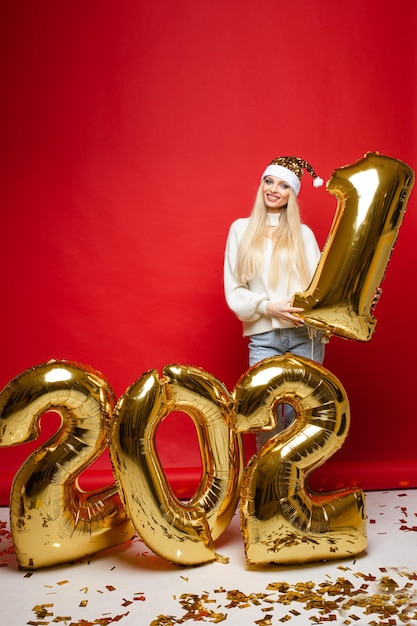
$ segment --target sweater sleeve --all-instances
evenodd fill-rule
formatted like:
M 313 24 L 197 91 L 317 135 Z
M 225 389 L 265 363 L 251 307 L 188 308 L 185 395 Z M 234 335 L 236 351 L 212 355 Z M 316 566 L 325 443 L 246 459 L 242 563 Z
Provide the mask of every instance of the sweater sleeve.
M 224 288 L 226 301 L 229 307 L 241 321 L 250 322 L 258 320 L 261 316 L 266 314 L 266 308 L 268 297 L 266 293 L 257 293 L 250 290 L 248 284 L 236 280 L 235 273 L 236 260 L 239 242 L 244 231 L 244 219 L 235 221 L 230 228 L 226 245 L 224 264 Z

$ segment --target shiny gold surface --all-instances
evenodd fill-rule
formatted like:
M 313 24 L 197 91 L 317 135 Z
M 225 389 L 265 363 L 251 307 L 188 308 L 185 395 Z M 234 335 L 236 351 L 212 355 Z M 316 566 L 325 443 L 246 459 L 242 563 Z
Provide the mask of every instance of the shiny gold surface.
M 129 539 L 136 531 L 154 553 L 177 565 L 196 565 L 222 559 L 215 551 L 214 542 L 229 525 L 240 497 L 241 528 L 248 564 L 293 563 L 343 558 L 362 552 L 366 546 L 364 497 L 360 489 L 323 494 L 310 492 L 306 477 L 342 446 L 349 429 L 349 404 L 341 382 L 326 369 L 309 359 L 287 355 L 266 359 L 245 372 L 230 395 L 222 383 L 200 368 L 178 365 L 165 366 L 161 377 L 152 369 L 131 385 L 116 403 L 110 386 L 97 371 L 64 361 L 53 361 L 34 367 L 15 378 L 0 394 L 0 447 L 15 445 L 39 437 L 39 417 L 46 411 L 57 411 L 63 421 L 56 435 L 30 455 L 14 479 L 10 506 L 12 534 L 20 566 L 32 569 L 74 560 Z M 173 411 L 185 411 L 195 424 L 202 462 L 202 480 L 190 502 L 180 502 L 172 492 L 159 459 L 156 441 L 158 425 Z M 276 407 L 281 403 L 293 405 L 297 417 L 290 427 L 270 440 L 250 461 L 245 471 L 240 433 L 274 428 Z M 106 436 L 117 486 L 87 494 L 78 488 L 78 477 L 106 447 Z
M 54 436 L 30 455 L 18 471 L 13 482 L 10 505 L 11 530 L 19 566 L 32 569 L 68 562 L 121 543 L 129 539 L 135 532 L 124 511 L 117 488 L 113 485 L 105 489 L 87 493 L 79 488 L 77 478 L 105 450 L 108 422 L 115 400 L 113 392 L 101 374 L 92 369 L 65 361 L 50 361 L 27 370 L 12 380 L 0 393 L 0 447 L 7 447 L 39 438 L 39 418 L 45 411 L 54 411 L 62 417 L 61 427 Z
M 312 282 L 305 292 L 295 294 L 291 305 L 305 309 L 299 315 L 307 325 L 324 331 L 326 341 L 333 335 L 360 341 L 370 341 L 377 321 L 373 315 L 372 304 L 375 293 L 383 280 L 405 211 L 415 178 L 413 170 L 403 162 L 377 153 L 368 153 L 364 158 L 353 164 L 335 170 L 327 184 L 328 190 L 337 198 L 338 204 L 333 224 Z
M 232 394 L 236 412 L 229 415 L 229 425 L 240 433 L 275 427 L 275 409 L 279 403 L 291 404 L 296 412 L 296 418 L 288 428 L 265 444 L 251 459 L 246 469 L 242 483 L 240 504 L 241 526 L 248 564 L 292 563 L 344 558 L 360 553 L 366 548 L 365 505 L 364 496 L 361 490 L 347 490 L 324 494 L 315 494 L 309 490 L 306 480 L 309 473 L 321 465 L 341 447 L 348 433 L 350 418 L 348 398 L 339 380 L 325 368 L 311 360 L 287 354 L 283 356 L 268 358 L 248 370 L 238 383 Z
M 240 436 L 230 431 L 225 422 L 225 414 L 228 410 L 229 396 L 224 386 L 211 375 L 197 368 L 178 365 L 164 367 L 162 379 L 154 369 L 145 374 L 132 385 L 120 399 L 114 412 L 114 418 L 110 432 L 110 451 L 115 473 L 118 479 L 125 506 L 140 536 L 154 552 L 171 562 L 183 565 L 193 565 L 216 560 L 216 555 L 213 542 L 224 530 L 232 519 L 238 501 L 240 481 L 243 471 L 243 457 Z M 202 482 L 193 498 L 187 503 L 180 502 L 171 491 L 159 459 L 155 439 L 158 424 L 171 412 L 180 410 L 186 412 L 195 423 L 202 460 Z

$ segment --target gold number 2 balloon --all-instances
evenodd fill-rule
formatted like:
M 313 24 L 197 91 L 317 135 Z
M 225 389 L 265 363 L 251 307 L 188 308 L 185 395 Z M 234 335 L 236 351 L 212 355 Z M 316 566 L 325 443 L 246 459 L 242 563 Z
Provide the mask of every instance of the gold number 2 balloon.
M 299 314 L 307 325 L 322 330 L 327 341 L 333 334 L 349 339 L 369 342 L 375 329 L 376 321 L 372 313 L 372 304 L 375 294 L 383 279 L 414 182 L 414 172 L 409 166 L 399 160 L 375 153 L 367 153 L 364 158 L 353 164 L 335 170 L 327 184 L 327 188 L 338 200 L 336 215 L 315 274 L 309 287 L 305 292 L 294 294 L 292 306 L 304 308 Z
M 236 413 L 230 412 L 230 426 L 239 432 L 271 430 L 276 424 L 275 412 L 279 403 L 292 404 L 296 413 L 296 418 L 289 428 L 272 438 L 251 459 L 246 469 L 242 484 L 240 505 L 241 527 L 248 564 L 297 563 L 342 558 L 360 553 L 366 548 L 365 503 L 362 490 L 346 490 L 324 494 L 311 493 L 306 482 L 308 474 L 321 465 L 341 447 L 348 433 L 350 416 L 347 395 L 338 379 L 320 365 L 308 359 L 287 355 L 268 358 L 248 370 L 239 381 L 232 394 Z
M 197 565 L 220 558 L 216 555 L 213 542 L 229 524 L 235 512 L 243 469 L 243 450 L 240 436 L 230 430 L 226 424 L 226 414 L 229 408 L 230 397 L 225 387 L 215 378 L 199 368 L 176 365 L 165 366 L 162 379 L 155 370 L 151 370 L 137 380 L 117 402 L 109 435 L 109 448 L 115 474 L 126 509 L 138 533 L 150 549 L 170 562 L 182 565 Z M 202 460 L 202 474 L 201 483 L 194 497 L 187 503 L 179 501 L 171 490 L 159 459 L 155 441 L 158 425 L 172 411 L 183 411 L 191 417 L 196 428 Z
M 127 518 L 115 485 L 89 493 L 83 491 L 78 487 L 77 478 L 105 449 L 108 420 L 115 403 L 113 391 L 99 373 L 92 369 L 66 361 L 50 361 L 23 372 L 9 383 L 0 393 L 0 447 L 14 446 L 39 437 L 39 418 L 45 411 L 54 411 L 62 417 L 61 428 L 52 438 L 30 455 L 18 471 L 12 485 L 10 508 L 11 531 L 19 566 L 32 569 L 59 564 L 83 557 L 126 541 L 135 534 L 135 530 Z

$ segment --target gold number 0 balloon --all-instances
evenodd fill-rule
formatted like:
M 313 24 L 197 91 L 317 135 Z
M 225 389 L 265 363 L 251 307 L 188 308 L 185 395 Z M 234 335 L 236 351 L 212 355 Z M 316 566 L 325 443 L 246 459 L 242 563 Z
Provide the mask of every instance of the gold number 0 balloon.
M 333 334 L 349 339 L 364 341 L 370 340 L 375 329 L 376 321 L 372 314 L 372 302 L 376 291 L 383 279 L 414 182 L 414 172 L 409 166 L 398 160 L 375 153 L 369 153 L 355 164 L 335 170 L 327 185 L 328 190 L 339 199 L 336 215 L 315 274 L 309 287 L 305 292 L 295 294 L 291 305 L 305 309 L 299 315 L 307 325 L 323 330 L 327 340 Z
M 76 478 L 105 450 L 109 416 L 115 403 L 113 392 L 101 375 L 94 370 L 66 361 L 51 361 L 23 372 L 9 383 L 0 393 L 0 447 L 8 447 L 39 438 L 39 418 L 45 411 L 52 410 L 61 416 L 62 424 L 56 435 L 32 453 L 18 471 L 13 481 L 10 505 L 11 530 L 17 558 L 21 567 L 31 569 L 54 565 L 74 560 L 124 542 L 136 534 L 124 511 L 115 485 L 89 493 L 80 490 Z
M 236 413 L 230 413 L 230 426 L 240 433 L 273 428 L 275 424 L 275 408 L 280 403 L 292 404 L 296 412 L 296 419 L 290 427 L 267 442 L 249 462 L 242 482 L 240 507 L 242 532 L 248 564 L 291 563 L 343 558 L 362 552 L 366 547 L 365 505 L 363 491 L 353 490 L 314 495 L 307 487 L 306 478 L 310 472 L 324 463 L 343 443 L 348 433 L 350 415 L 347 395 L 338 379 L 320 365 L 308 359 L 287 355 L 268 358 L 248 370 L 239 381 L 232 394 Z
M 111 458 L 124 503 L 138 533 L 150 549 L 170 562 L 182 565 L 197 565 L 217 559 L 213 542 L 223 531 L 233 517 L 238 499 L 240 482 L 243 471 L 243 452 L 240 435 L 232 432 L 225 423 L 230 398 L 226 388 L 216 379 L 200 369 L 178 365 L 164 367 L 162 380 L 154 369 L 140 377 L 117 402 L 109 435 L 109 445 Z M 170 411 L 185 411 L 195 423 L 202 459 L 202 482 L 194 497 L 187 503 L 180 502 L 171 491 L 159 459 L 155 442 L 157 427 Z

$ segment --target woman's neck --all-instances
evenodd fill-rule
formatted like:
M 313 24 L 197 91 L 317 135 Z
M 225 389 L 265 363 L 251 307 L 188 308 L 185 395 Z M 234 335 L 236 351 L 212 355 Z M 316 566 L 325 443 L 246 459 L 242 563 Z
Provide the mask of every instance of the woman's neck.
M 280 212 L 267 212 L 267 224 L 270 226 L 278 226 L 280 218 Z

